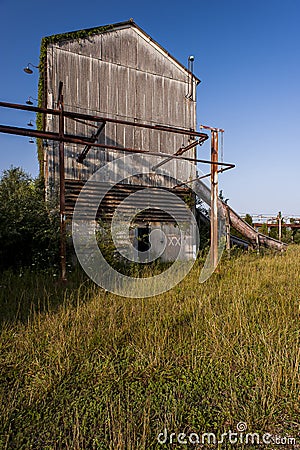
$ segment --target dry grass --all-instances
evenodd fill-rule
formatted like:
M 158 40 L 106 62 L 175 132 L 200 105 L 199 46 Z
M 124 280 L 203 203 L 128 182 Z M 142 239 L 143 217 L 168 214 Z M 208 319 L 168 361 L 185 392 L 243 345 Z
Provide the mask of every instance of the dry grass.
M 51 282 L 51 278 L 26 275 L 22 278 L 5 275 L 1 309 L 6 318 L 1 333 L 0 400 L 1 418 L 0 449 L 70 449 L 141 450 L 171 448 L 190 448 L 185 445 L 159 445 L 156 437 L 165 427 L 170 432 L 222 432 L 235 429 L 237 422 L 246 421 L 249 431 L 266 432 L 297 437 L 300 433 L 299 416 L 299 344 L 300 248 L 294 246 L 283 255 L 271 256 L 242 255 L 230 261 L 222 261 L 219 271 L 201 286 L 198 281 L 201 265 L 197 263 L 185 280 L 166 294 L 148 299 L 125 299 L 106 293 L 87 282 L 71 285 L 66 291 Z

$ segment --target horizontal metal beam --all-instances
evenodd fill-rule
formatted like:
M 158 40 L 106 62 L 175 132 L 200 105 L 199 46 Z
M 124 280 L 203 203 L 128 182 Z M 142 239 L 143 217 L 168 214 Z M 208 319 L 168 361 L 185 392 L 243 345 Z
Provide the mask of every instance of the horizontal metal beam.
M 251 224 L 253 227 L 258 228 L 263 227 L 261 226 L 265 225 L 269 228 L 270 227 L 274 227 L 278 228 L 278 223 L 269 223 L 265 222 L 259 223 L 260 222 L 255 222 Z M 300 224 L 294 223 L 282 223 L 281 226 L 287 228 L 300 228 Z
M 84 138 L 74 135 L 70 135 L 66 134 L 61 138 L 58 133 L 52 132 L 46 132 L 38 130 L 32 130 L 25 128 L 14 127 L 2 125 L 0 125 L 0 132 L 3 133 L 33 137 L 43 139 L 47 139 L 57 141 L 62 141 L 66 143 L 72 143 L 85 146 L 91 144 L 90 138 Z M 154 151 L 148 151 L 132 148 L 121 147 L 105 144 L 96 143 L 92 143 L 93 147 L 108 149 L 115 151 L 119 151 L 126 152 L 144 154 L 151 155 L 164 158 L 172 157 L 172 159 L 183 160 L 204 163 L 220 165 L 220 166 L 233 168 L 236 165 L 222 162 L 212 162 L 208 160 L 172 155 L 165 153 Z
M 212 131 L 221 132 L 223 133 L 225 130 L 220 128 L 210 127 L 211 126 L 200 125 L 200 129 L 204 129 Z
M 200 139 L 193 142 L 191 143 L 185 147 L 181 147 L 173 154 L 176 156 L 181 155 L 185 152 L 197 146 L 198 145 L 202 145 L 204 141 Z M 173 155 L 169 155 L 171 156 L 169 157 L 157 164 L 158 165 L 153 166 L 152 170 L 154 171 L 158 168 L 165 164 L 171 160 Z
M 210 173 L 203 175 L 199 177 L 197 177 L 191 180 L 187 180 L 174 186 L 173 189 L 180 187 L 193 182 L 198 181 L 202 179 L 207 178 L 211 176 L 211 171 Z M 228 164 L 228 167 L 217 170 L 217 173 L 222 173 L 235 167 L 235 165 L 233 164 Z
M 101 116 L 86 114 L 72 112 L 64 110 L 64 117 L 74 119 L 89 120 L 87 121 L 99 122 L 103 121 L 108 122 L 130 126 L 169 132 L 171 133 L 187 135 L 203 138 L 204 140 L 208 139 L 208 135 L 205 133 L 198 132 L 194 130 L 161 125 L 157 124 L 155 125 L 145 124 L 138 122 L 110 118 Z M 55 115 L 59 115 L 59 111 L 56 109 L 45 108 L 5 102 L 0 102 L 0 107 L 29 111 L 47 114 Z

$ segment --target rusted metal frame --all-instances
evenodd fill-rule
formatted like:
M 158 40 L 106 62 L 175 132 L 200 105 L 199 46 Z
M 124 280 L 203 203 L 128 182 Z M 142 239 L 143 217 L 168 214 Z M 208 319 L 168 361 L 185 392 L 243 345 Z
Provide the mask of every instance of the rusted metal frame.
M 62 88 L 63 90 L 63 83 L 60 81 L 59 86 L 58 102 L 59 120 L 59 170 L 60 192 L 60 253 L 61 280 L 64 282 L 66 281 L 66 235 L 65 212 L 65 175 L 64 152 L 64 110 Z
M 220 128 L 213 127 L 202 125 L 200 125 L 200 129 L 204 129 L 212 131 L 221 132 L 223 133 L 225 130 Z
M 6 108 L 22 110 L 26 111 L 37 112 L 48 114 L 59 115 L 59 113 L 58 109 L 55 109 L 43 107 L 34 106 L 19 104 L 7 102 L 0 102 L 0 107 L 4 107 Z
M 211 164 L 211 210 L 210 214 L 211 224 L 211 259 L 214 269 L 217 265 L 218 259 L 218 164 Z M 212 163 L 216 163 L 218 160 L 218 131 L 212 129 L 211 134 L 211 159 Z
M 57 141 L 60 139 L 58 133 L 50 132 L 45 132 L 38 130 L 0 125 L 0 132 L 4 133 L 27 136 L 47 139 Z M 94 142 L 92 146 L 117 151 L 151 155 L 166 158 L 171 157 L 171 155 L 167 153 L 163 153 L 159 152 L 143 150 L 132 148 L 114 146 L 106 144 L 95 143 Z M 211 160 L 207 160 L 182 156 L 178 156 L 172 155 L 173 159 L 181 160 L 185 160 L 195 162 L 211 164 L 220 165 L 224 167 L 234 167 L 234 165 L 227 163 L 216 161 L 218 162 L 212 162 Z M 73 143 L 83 145 L 89 145 L 91 141 L 85 140 L 79 137 L 72 135 L 64 134 L 63 138 L 62 138 L 65 143 Z
M 87 155 L 90 149 L 93 145 L 91 144 L 87 144 L 83 150 L 76 159 L 77 162 L 82 164 Z M 91 139 L 92 142 L 95 143 L 99 136 L 101 132 L 104 128 L 106 124 L 106 122 L 102 122 L 102 123 L 99 128 L 98 126 L 97 132 L 92 134 Z
M 73 118 L 70 120 L 74 120 L 74 121 L 85 125 L 90 127 L 97 128 L 98 130 L 99 126 L 97 125 L 91 124 L 86 121 L 81 120 L 79 119 Z
M 59 139 L 59 134 L 57 133 L 38 130 L 33 130 L 26 128 L 19 127 L 15 127 L 4 125 L 0 125 L 0 132 L 3 133 L 18 135 L 23 136 L 33 137 L 58 141 Z M 66 143 L 65 139 L 64 140 Z
M 197 146 L 198 145 L 202 145 L 204 141 L 200 139 L 193 142 L 185 147 L 181 147 L 173 154 L 176 156 L 181 155 L 185 152 Z M 171 156 L 167 158 L 159 163 L 152 167 L 153 172 L 154 171 L 158 168 L 165 164 L 171 160 L 173 155 L 171 155 Z
M 282 216 L 281 212 L 279 212 L 277 217 L 278 223 L 278 240 L 281 241 L 282 239 Z
M 268 228 L 276 227 L 277 229 L 278 225 L 277 223 L 267 223 L 267 224 L 264 222 L 254 222 L 252 225 L 253 227 L 257 227 L 258 228 L 265 224 L 269 227 Z M 300 224 L 294 223 L 282 223 L 281 226 L 283 228 L 300 228 Z
M 159 131 L 165 131 L 173 133 L 178 134 L 188 135 L 205 139 L 209 139 L 208 138 L 207 134 L 199 132 L 189 129 L 190 130 L 170 126 L 156 125 L 144 124 L 140 122 L 135 122 L 105 117 L 93 115 L 72 112 L 68 111 L 64 111 L 64 117 L 70 118 L 74 118 L 91 121 L 98 122 L 102 121 L 125 125 L 137 127 L 141 128 L 152 129 Z M 37 107 L 11 103 L 5 102 L 0 102 L 0 107 L 4 107 L 29 111 L 35 112 L 39 112 L 47 114 L 59 115 L 58 110 L 54 109 Z
M 186 184 L 192 183 L 193 182 L 198 181 L 202 179 L 207 178 L 211 176 L 211 172 L 209 173 L 196 178 L 189 180 L 187 180 L 174 186 L 173 189 L 180 187 Z M 235 167 L 235 165 L 233 164 L 228 164 L 228 167 L 224 168 L 218 169 L 218 173 L 222 173 Z M 218 166 L 219 165 L 224 163 L 218 162 Z
M 211 256 L 213 267 L 214 269 L 217 265 L 218 259 L 218 172 L 219 174 L 218 167 L 212 163 L 211 168 Z M 211 161 L 214 162 L 218 160 L 218 140 L 219 132 L 223 134 L 224 129 L 217 128 L 203 125 L 200 125 L 200 129 L 205 129 L 211 131 Z M 228 233 L 226 233 L 227 239 L 227 250 L 229 255 L 230 249 L 230 239 L 228 245 Z M 228 208 L 226 212 L 228 214 Z M 226 228 L 227 230 L 227 223 Z M 230 230 L 229 235 L 230 237 Z
M 159 125 L 155 125 L 145 124 L 141 122 L 125 121 L 127 120 L 116 119 L 105 117 L 79 113 L 75 113 L 66 111 L 64 116 L 71 118 L 73 117 L 88 120 L 94 121 L 101 120 L 108 122 L 124 125 L 132 126 L 141 128 L 152 129 L 159 131 L 163 131 L 192 136 L 208 139 L 208 136 L 204 133 L 198 132 L 193 130 L 189 130 L 176 127 L 167 126 Z

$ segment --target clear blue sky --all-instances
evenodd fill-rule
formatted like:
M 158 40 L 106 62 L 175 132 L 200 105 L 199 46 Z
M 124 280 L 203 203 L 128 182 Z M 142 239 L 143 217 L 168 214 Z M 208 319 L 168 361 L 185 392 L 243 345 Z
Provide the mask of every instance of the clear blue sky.
M 236 163 L 236 168 L 220 176 L 220 186 L 232 207 L 240 212 L 261 213 L 275 213 L 282 209 L 283 214 L 300 216 L 299 193 L 299 180 L 300 150 L 299 140 L 300 106 L 300 0 L 198 0 L 165 2 L 154 0 L 150 2 L 129 0 L 125 1 L 66 0 L 45 2 L 38 0 L 0 0 L 1 11 L 0 22 L 0 46 L 1 50 L 0 97 L 2 101 L 25 103 L 28 96 L 37 97 L 38 74 L 26 75 L 21 69 L 29 62 L 38 65 L 40 41 L 43 36 L 127 20 L 131 18 L 182 63 L 187 64 L 187 57 L 192 53 L 195 57 L 194 72 L 203 81 L 198 88 L 198 123 L 225 128 L 224 153 L 225 161 Z M 0 171 L 13 165 L 22 167 L 34 176 L 38 173 L 36 147 L 28 142 L 28 138 L 0 134 Z M 30 112 L 13 112 L 0 108 L 0 124 L 25 126 L 30 119 L 36 119 Z M 209 143 L 198 154 L 209 158 Z

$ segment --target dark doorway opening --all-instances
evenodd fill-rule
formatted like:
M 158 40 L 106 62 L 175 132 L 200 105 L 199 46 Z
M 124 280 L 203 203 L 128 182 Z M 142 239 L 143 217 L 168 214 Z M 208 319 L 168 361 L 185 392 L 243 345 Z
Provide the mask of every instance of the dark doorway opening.
M 146 227 L 138 227 L 137 230 L 137 250 L 140 252 L 145 252 L 149 250 L 150 246 L 150 242 L 149 238 L 150 228 L 149 226 L 144 226 Z

